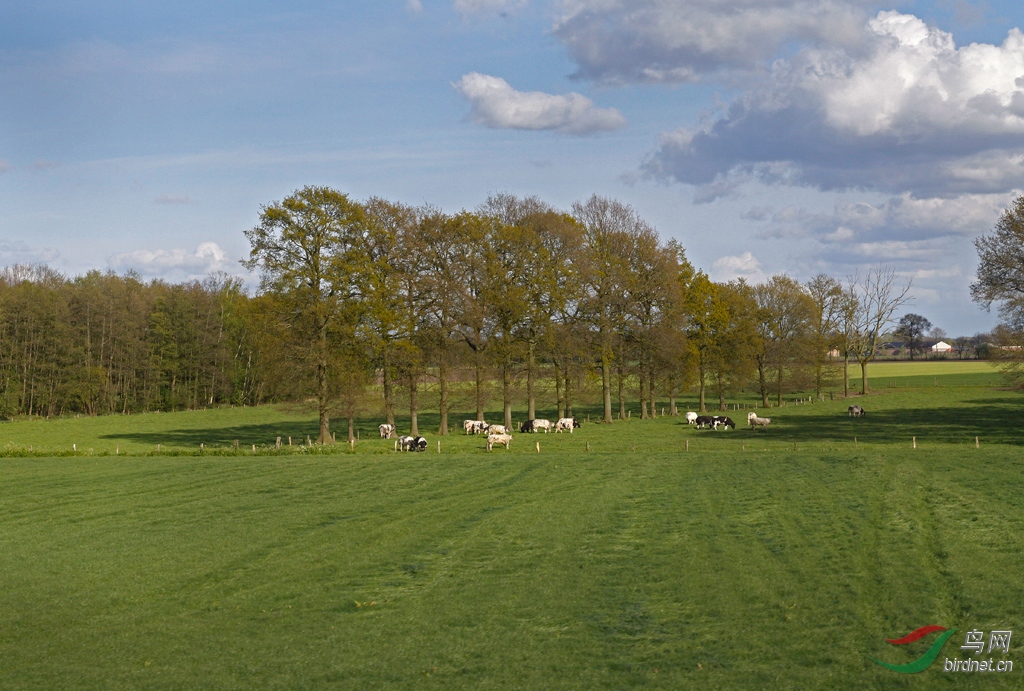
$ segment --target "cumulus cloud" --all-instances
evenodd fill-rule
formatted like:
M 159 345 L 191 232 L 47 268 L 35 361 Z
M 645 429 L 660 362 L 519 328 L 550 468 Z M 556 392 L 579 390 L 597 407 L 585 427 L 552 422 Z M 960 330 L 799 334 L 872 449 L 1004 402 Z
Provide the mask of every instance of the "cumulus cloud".
M 1019 191 L 1009 194 L 967 195 L 946 199 L 937 198 L 917 199 L 906 193 L 875 204 L 859 201 L 839 200 L 831 213 L 814 213 L 800 207 L 791 206 L 780 209 L 756 207 L 744 214 L 744 218 L 765 224 L 765 228 L 759 235 L 766 238 L 799 238 L 814 242 L 824 257 L 842 263 L 901 260 L 925 262 L 940 260 L 944 252 L 964 239 L 972 238 L 989 229 L 1002 210 Z
M 228 264 L 226 252 L 215 242 L 203 242 L 193 251 L 178 249 L 139 250 L 114 255 L 108 260 L 112 269 L 123 270 L 134 269 L 147 276 L 163 276 L 171 274 L 182 274 L 192 276 L 198 276 L 225 269 Z
M 513 89 L 504 79 L 474 72 L 465 75 L 453 86 L 472 104 L 471 119 L 478 124 L 499 129 L 549 130 L 567 134 L 582 135 L 617 129 L 626 125 L 626 120 L 616 109 L 596 107 L 590 99 L 580 94 L 553 95 L 541 92 L 523 92 Z
M 761 264 L 750 251 L 746 251 L 742 255 L 721 257 L 713 263 L 711 274 L 715 281 L 727 281 L 742 278 L 751 283 L 759 283 L 767 280 L 767 276 L 762 269 Z
M 751 178 L 772 184 L 802 185 L 825 190 L 859 189 L 927 197 L 1001 193 L 1024 185 L 1024 34 L 1013 28 L 1002 45 L 972 44 L 957 49 L 950 34 L 929 26 L 915 16 L 883 11 L 868 22 L 869 50 L 857 54 L 834 47 L 806 49 L 791 59 L 777 62 L 766 87 L 741 95 L 722 116 L 699 127 L 668 133 L 643 170 L 650 176 L 703 186 L 704 197 L 713 198 Z
M 609 83 L 652 83 L 691 82 L 725 70 L 751 70 L 761 68 L 783 48 L 791 44 L 838 45 L 855 49 L 863 40 L 864 2 L 849 0 L 689 0 L 564 0 L 554 29 L 579 67 L 577 76 Z

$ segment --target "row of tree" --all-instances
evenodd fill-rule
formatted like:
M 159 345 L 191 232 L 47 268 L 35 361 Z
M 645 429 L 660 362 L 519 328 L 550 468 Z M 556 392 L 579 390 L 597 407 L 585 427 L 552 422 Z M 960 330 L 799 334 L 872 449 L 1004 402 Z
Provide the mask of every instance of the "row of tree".
M 70 280 L 47 267 L 18 265 L 0 271 L 0 414 L 9 417 L 16 414 L 52 416 L 71 412 L 89 414 L 194 408 L 221 403 L 255 403 L 267 395 L 260 359 L 261 345 L 254 336 L 258 320 L 256 302 L 246 296 L 239 280 L 217 275 L 204 281 L 173 285 L 160 281 L 145 283 L 132 273 L 124 276 L 94 272 Z
M 385 419 L 394 422 L 396 388 L 406 389 L 413 434 L 418 433 L 419 391 L 427 373 L 436 380 L 441 435 L 448 432 L 449 388 L 462 371 L 473 373 L 477 418 L 483 418 L 486 382 L 492 371 L 500 381 L 505 425 L 511 425 L 514 376 L 525 377 L 527 416 L 535 417 L 538 377 L 553 379 L 558 416 L 571 415 L 574 383 L 582 370 L 600 376 L 603 421 L 613 422 L 613 391 L 616 387 L 620 416 L 625 411 L 624 382 L 632 378 L 639 391 L 641 418 L 650 415 L 659 392 L 674 410 L 677 393 L 694 386 L 703 411 L 710 396 L 724 409 L 727 395 L 753 387 L 766 406 L 791 391 L 812 389 L 820 394 L 836 372 L 834 353 L 840 353 L 844 394 L 848 393 L 850 359 L 861 365 L 861 387 L 867 391 L 867 369 L 896 310 L 907 302 L 910 282 L 901 283 L 893 269 L 881 268 L 842 281 L 823 274 L 804 284 L 782 274 L 755 286 L 742 281 L 717 283 L 691 265 L 678 242 L 662 242 L 653 228 L 629 206 L 596 195 L 564 212 L 532 197 L 490 196 L 476 211 L 450 215 L 432 207 L 412 207 L 376 198 L 361 204 L 330 188 L 308 187 L 262 209 L 259 225 L 246 233 L 252 248 L 246 267 L 260 272 L 263 330 L 292 360 L 294 392 L 307 391 L 317 397 L 321 443 L 331 442 L 330 415 L 340 413 L 352 423 L 368 384 L 379 381 Z
M 262 277 L 257 295 L 248 295 L 239 280 L 222 274 L 178 285 L 95 271 L 71 280 L 43 266 L 16 266 L 0 271 L 0 413 L 36 415 L 122 413 L 289 400 L 315 400 L 320 419 L 320 442 L 331 443 L 330 418 L 358 415 L 370 411 L 393 423 L 398 406 L 407 406 L 414 434 L 427 381 L 440 418 L 439 433 L 448 432 L 453 391 L 470 388 L 476 417 L 482 420 L 492 386 L 499 389 L 506 425 L 524 387 L 526 416 L 535 417 L 539 395 L 552 388 L 558 416 L 569 415 L 588 381 L 599 387 L 603 420 L 625 415 L 627 394 L 639 396 L 641 417 L 652 415 L 660 397 L 674 414 L 677 396 L 694 390 L 702 412 L 712 400 L 723 410 L 730 395 L 753 389 L 766 407 L 791 392 L 838 386 L 849 393 L 849 364 L 861 364 L 861 389 L 867 391 L 867 367 L 910 289 L 891 269 L 881 268 L 841 280 L 822 274 L 804 284 L 780 274 L 760 284 L 715 282 L 689 262 L 680 243 L 665 241 L 629 206 L 596 195 L 562 212 L 533 197 L 493 195 L 474 211 L 449 214 L 431 206 L 413 207 L 374 197 L 361 204 L 330 188 L 307 187 L 261 209 L 259 225 L 246 233 L 252 249 L 246 265 Z

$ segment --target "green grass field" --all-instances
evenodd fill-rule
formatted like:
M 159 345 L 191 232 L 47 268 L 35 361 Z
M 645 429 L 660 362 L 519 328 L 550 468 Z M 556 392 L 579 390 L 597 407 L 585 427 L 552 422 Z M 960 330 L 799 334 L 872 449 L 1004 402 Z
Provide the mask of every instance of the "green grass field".
M 864 419 L 847 418 L 842 400 L 771 409 L 768 432 L 695 430 L 674 417 L 587 425 L 570 435 L 516 435 L 511 451 L 484 452 L 481 437 L 452 436 L 423 454 L 395 454 L 389 441 L 365 438 L 377 421 L 365 419 L 357 448 L 250 450 L 291 434 L 296 442 L 316 430 L 313 417 L 272 407 L 0 424 L 8 455 L 33 447 L 32 456 L 0 458 L 0 689 L 617 689 L 628 688 L 853 689 L 1020 688 L 1024 658 L 1011 643 L 1011 674 L 948 674 L 940 669 L 944 657 L 968 658 L 959 648 L 968 629 L 1024 631 L 1024 434 L 1019 421 L 1024 395 L 987 387 L 889 388 L 856 400 L 869 411 Z M 924 652 L 935 636 L 901 647 L 884 642 L 930 623 L 958 629 L 933 667 L 913 676 L 888 671 L 870 660 L 907 663 Z M 64 452 L 75 442 L 80 454 L 43 458 L 35 453 Z M 228 451 L 194 456 L 199 442 Z M 154 455 L 157 445 L 182 455 Z

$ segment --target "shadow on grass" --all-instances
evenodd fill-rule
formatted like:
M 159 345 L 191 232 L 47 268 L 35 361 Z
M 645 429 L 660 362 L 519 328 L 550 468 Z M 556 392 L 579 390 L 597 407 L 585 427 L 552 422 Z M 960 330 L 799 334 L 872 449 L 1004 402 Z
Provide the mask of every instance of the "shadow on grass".
M 977 399 L 954 406 L 919 407 L 884 410 L 857 418 L 842 414 L 822 415 L 806 414 L 795 416 L 781 415 L 774 410 L 758 414 L 774 418 L 774 423 L 763 434 L 776 440 L 809 442 L 824 439 L 852 439 L 855 435 L 859 440 L 872 443 L 911 443 L 912 437 L 917 437 L 918 441 L 952 443 L 973 442 L 976 435 L 982 443 L 992 443 L 1018 445 L 1024 444 L 1024 427 L 1020 416 L 1024 410 L 1017 399 L 1008 398 Z M 737 419 L 738 430 L 747 421 Z M 748 429 L 747 434 L 762 434 Z
M 267 446 L 276 444 L 276 437 L 281 437 L 284 445 L 288 445 L 288 436 L 292 438 L 293 446 L 306 443 L 307 436 L 315 441 L 319 434 L 318 423 L 314 412 L 307 420 L 295 420 L 258 424 L 170 429 L 141 432 L 125 432 L 104 434 L 98 438 L 115 441 L 122 441 L 154 446 L 160 444 L 171 446 L 194 447 L 204 444 L 209 447 L 233 446 L 236 439 L 241 446 L 254 444 Z M 436 436 L 441 421 L 437 411 L 418 414 L 419 434 L 429 437 Z M 356 419 L 355 430 L 360 439 L 379 438 L 378 425 L 384 420 L 376 418 Z M 462 420 L 471 419 L 472 414 L 460 411 L 449 413 L 449 435 L 463 435 Z M 343 418 L 333 418 L 331 422 L 331 430 L 339 442 L 347 437 L 347 421 Z M 410 429 L 410 417 L 406 416 L 395 416 L 399 435 L 408 434 Z M 577 407 L 577 418 L 593 413 L 591 409 Z M 491 413 L 486 418 L 495 423 L 500 417 L 500 413 Z M 519 413 L 514 419 L 516 425 L 526 419 L 525 414 Z M 538 417 L 546 414 L 553 411 L 538 411 Z

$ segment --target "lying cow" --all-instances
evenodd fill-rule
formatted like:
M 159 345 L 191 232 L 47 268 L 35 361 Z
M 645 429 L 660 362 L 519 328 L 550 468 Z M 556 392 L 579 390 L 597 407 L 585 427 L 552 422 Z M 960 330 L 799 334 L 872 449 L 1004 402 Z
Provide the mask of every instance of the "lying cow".
M 395 433 L 395 425 L 384 423 L 379 425 L 380 438 L 384 439 L 388 439 L 392 437 Z
M 554 428 L 557 434 L 563 431 L 568 430 L 571 435 L 573 429 L 581 426 L 574 416 L 569 418 L 562 418 L 557 421 Z
M 853 405 L 848 408 L 848 416 L 858 417 L 863 416 L 867 413 L 861 406 L 857 405 Z
M 495 444 L 503 444 L 507 450 L 509 449 L 509 445 L 512 439 L 512 435 L 506 434 L 488 434 L 486 448 L 490 452 Z
M 399 449 L 403 451 L 425 451 L 427 447 L 427 440 L 420 436 L 401 436 L 396 441 L 396 450 Z

